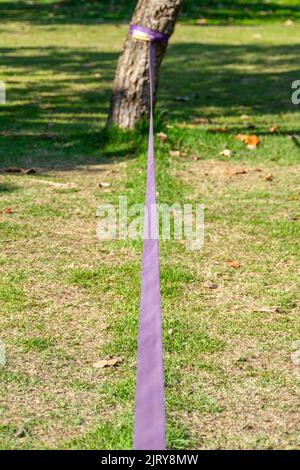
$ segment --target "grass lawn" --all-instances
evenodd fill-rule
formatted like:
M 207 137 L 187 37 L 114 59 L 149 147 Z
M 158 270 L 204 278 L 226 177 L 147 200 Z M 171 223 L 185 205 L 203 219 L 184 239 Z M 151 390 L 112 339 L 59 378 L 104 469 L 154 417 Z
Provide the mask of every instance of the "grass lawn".
M 157 130 L 168 134 L 165 143 L 156 139 L 157 187 L 159 203 L 201 203 L 205 205 L 205 242 L 202 251 L 187 251 L 182 242 L 168 241 L 160 243 L 168 446 L 177 449 L 300 449 L 299 368 L 291 361 L 292 343 L 300 338 L 299 299 L 300 108 L 291 103 L 291 82 L 300 78 L 299 1 L 274 1 L 270 3 L 253 1 L 209 2 L 187 2 L 162 67 L 157 110 Z M 128 196 L 130 203 L 144 201 L 147 128 L 128 133 L 103 130 L 116 62 L 127 31 L 132 2 L 1 2 L 0 77 L 7 85 L 7 105 L 0 105 L 0 339 L 6 343 L 7 365 L 0 369 L 0 449 L 124 449 L 131 448 L 141 247 L 141 241 L 98 241 L 96 234 L 96 208 L 102 202 L 117 202 L 120 194 Z M 261 142 L 255 151 L 234 138 L 238 134 L 256 134 Z M 106 357 L 122 357 L 118 366 L 99 370 L 92 365 Z M 199 16 L 209 20 L 205 26 L 195 25 Z M 36 172 L 6 172 L 13 167 Z M 228 260 L 237 261 L 239 269 L 228 266 Z M 231 151 L 229 156 L 220 155 L 225 148 Z M 100 182 L 109 182 L 109 187 L 99 187 Z

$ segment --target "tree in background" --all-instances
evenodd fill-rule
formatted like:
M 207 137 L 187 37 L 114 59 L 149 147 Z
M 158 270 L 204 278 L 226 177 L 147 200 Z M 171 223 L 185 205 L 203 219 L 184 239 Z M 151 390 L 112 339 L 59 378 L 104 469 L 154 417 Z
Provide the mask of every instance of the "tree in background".
M 138 120 L 148 115 L 149 109 L 148 59 L 148 43 L 133 39 L 129 34 L 118 62 L 110 105 L 108 123 L 117 125 L 122 128 L 133 128 Z M 169 37 L 173 33 L 175 25 L 183 0 L 139 0 L 132 17 L 131 24 L 139 25 L 145 27 L 167 34 Z M 161 63 L 167 47 L 166 43 L 158 42 L 156 45 L 155 90 L 157 91 L 159 71 Z

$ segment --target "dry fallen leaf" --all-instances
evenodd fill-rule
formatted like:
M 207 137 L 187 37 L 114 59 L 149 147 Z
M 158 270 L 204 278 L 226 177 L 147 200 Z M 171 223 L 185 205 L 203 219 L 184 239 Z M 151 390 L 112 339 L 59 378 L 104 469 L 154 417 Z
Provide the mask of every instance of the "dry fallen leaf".
M 277 307 L 259 307 L 254 310 L 254 311 L 264 313 L 280 313 L 280 309 Z
M 202 159 L 201 158 L 201 157 L 197 155 L 191 155 L 189 158 L 189 159 L 197 161 Z
M 230 172 L 230 176 L 240 175 L 243 174 L 247 174 L 247 170 L 243 168 L 239 169 L 237 169 Z
M 77 187 L 77 186 L 71 183 L 62 183 L 45 180 L 39 179 L 37 179 L 36 182 L 48 185 L 51 187 L 65 189 L 76 189 Z
M 167 135 L 165 133 L 161 132 L 159 133 L 156 134 L 156 135 L 158 139 L 162 142 L 165 142 L 167 139 Z
M 255 148 L 260 144 L 260 139 L 254 134 L 252 135 L 247 136 L 246 140 L 245 144 L 246 143 L 248 147 Z
M 273 181 L 273 174 L 271 173 L 269 174 L 265 177 L 266 182 L 267 181 Z
M 15 433 L 15 437 L 18 438 L 22 438 L 26 436 L 27 434 L 28 436 L 28 430 L 24 427 L 20 427 Z
M 213 289 L 217 289 L 218 287 L 218 285 L 216 284 L 210 283 L 206 283 L 202 285 L 205 287 L 205 288 L 213 290 Z
M 240 268 L 240 263 L 234 260 L 227 260 L 227 264 L 228 266 L 233 268 L 236 269 Z
M 178 150 L 170 150 L 169 153 L 170 156 L 173 157 L 179 157 L 181 156 L 181 152 Z
M 238 134 L 235 136 L 235 140 L 243 142 L 245 142 L 245 140 L 247 136 L 244 134 Z
M 228 128 L 227 126 L 223 126 L 221 127 L 216 127 L 208 129 L 208 132 L 215 133 L 224 133 L 228 132 Z
M 197 125 L 203 125 L 211 123 L 210 119 L 206 118 L 198 118 L 194 119 L 193 123 Z
M 279 127 L 275 125 L 276 126 L 273 126 L 268 129 L 270 133 L 275 133 L 279 131 Z
M 294 23 L 294 21 L 289 19 L 285 21 L 284 24 L 286 26 L 292 26 Z
M 202 26 L 206 25 L 207 23 L 207 19 L 205 18 L 199 18 L 196 22 L 197 25 Z
M 228 149 L 224 149 L 224 150 L 220 152 L 220 156 L 230 157 L 232 155 L 232 151 Z
M 111 358 L 98 361 L 95 363 L 93 365 L 94 368 L 98 368 L 100 369 L 108 367 L 112 367 L 122 362 L 124 360 L 120 357 L 114 357 L 116 358 Z
M 238 134 L 235 136 L 235 140 L 243 142 L 247 145 L 247 148 L 252 149 L 256 149 L 260 143 L 260 139 L 254 134 L 250 135 L 242 134 Z
M 6 208 L 4 208 L 1 212 L 4 214 L 13 214 L 14 212 L 14 210 L 12 208 L 8 207 Z
M 98 186 L 102 188 L 107 188 L 111 186 L 111 183 L 107 182 L 100 182 L 99 181 Z

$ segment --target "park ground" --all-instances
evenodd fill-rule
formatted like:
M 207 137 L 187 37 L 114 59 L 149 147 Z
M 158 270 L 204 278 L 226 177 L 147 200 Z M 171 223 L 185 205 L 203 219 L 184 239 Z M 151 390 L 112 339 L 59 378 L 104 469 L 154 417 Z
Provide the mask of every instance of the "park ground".
M 158 201 L 205 204 L 205 244 L 201 251 L 187 251 L 183 243 L 166 241 L 160 244 L 168 446 L 179 449 L 300 449 L 299 368 L 291 359 L 294 341 L 299 339 L 299 254 L 300 150 L 299 107 L 291 104 L 291 83 L 300 78 L 299 1 L 267 2 L 221 2 L 201 3 L 198 9 L 188 2 L 172 39 L 161 72 L 155 130 L 167 136 L 156 140 Z M 114 71 L 127 30 L 132 2 L 0 2 L 1 21 L 0 34 L 1 61 L 0 78 L 7 84 L 7 105 L 0 105 L 0 273 L 0 339 L 6 343 L 7 363 L 0 371 L 0 449 L 122 449 L 131 448 L 141 247 L 141 242 L 121 241 L 100 242 L 96 236 L 96 208 L 102 202 L 117 202 L 119 194 L 126 195 L 131 203 L 144 201 L 147 126 L 130 133 L 104 129 Z M 261 142 L 250 149 L 236 135 L 255 135 Z M 107 358 L 118 358 L 114 367 L 94 367 Z

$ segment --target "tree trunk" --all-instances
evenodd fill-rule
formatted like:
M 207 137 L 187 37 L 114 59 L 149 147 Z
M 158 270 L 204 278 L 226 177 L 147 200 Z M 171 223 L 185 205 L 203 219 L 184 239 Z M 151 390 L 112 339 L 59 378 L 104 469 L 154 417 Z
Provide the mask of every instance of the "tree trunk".
M 114 124 L 122 128 L 133 128 L 138 120 L 148 115 L 149 109 L 148 56 L 147 52 L 149 46 L 147 42 L 134 39 L 128 35 L 117 66 L 110 106 L 108 121 L 109 124 Z M 170 36 L 173 32 L 180 8 L 183 0 L 138 0 L 138 2 L 131 21 L 131 24 L 139 25 L 145 27 L 164 33 Z M 155 85 L 155 91 L 157 90 L 160 65 L 166 51 L 167 45 L 162 42 L 156 42 Z

